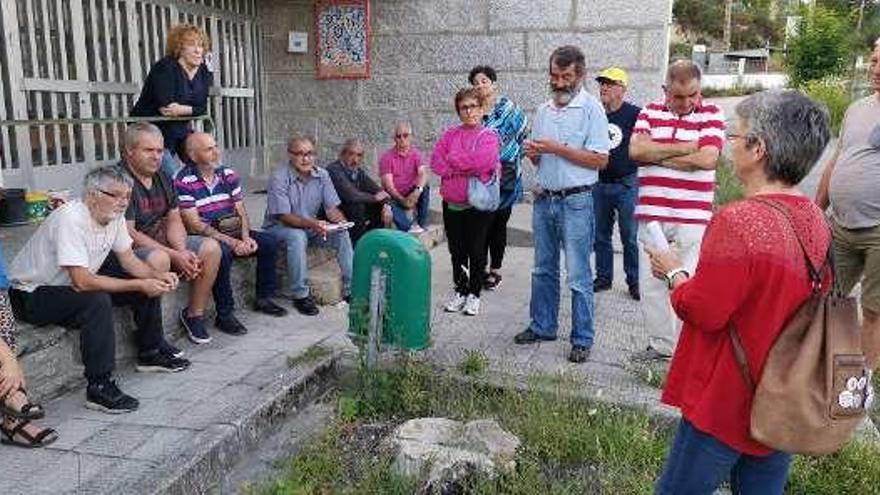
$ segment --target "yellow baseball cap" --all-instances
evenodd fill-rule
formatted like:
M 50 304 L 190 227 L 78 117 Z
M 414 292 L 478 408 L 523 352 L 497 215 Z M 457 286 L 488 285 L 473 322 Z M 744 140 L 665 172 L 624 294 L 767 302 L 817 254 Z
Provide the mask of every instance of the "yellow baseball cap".
M 626 71 L 617 67 L 612 67 L 602 70 L 596 78 L 596 82 L 601 82 L 602 79 L 615 82 L 623 86 L 628 86 L 628 75 Z

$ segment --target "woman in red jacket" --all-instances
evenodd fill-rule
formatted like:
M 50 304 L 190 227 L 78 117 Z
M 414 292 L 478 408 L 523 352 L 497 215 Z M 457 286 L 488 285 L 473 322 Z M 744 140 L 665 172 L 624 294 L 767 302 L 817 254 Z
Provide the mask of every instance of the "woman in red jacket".
M 682 417 L 662 475 L 656 485 L 656 494 L 711 494 L 725 479 L 730 481 L 734 494 L 782 494 L 787 478 L 791 455 L 775 451 L 751 439 L 749 430 L 752 394 L 743 381 L 726 329 L 731 322 L 739 331 L 751 369 L 759 379 L 769 351 L 786 322 L 810 295 L 811 287 L 798 237 L 803 242 L 811 261 L 818 267 L 824 263 L 831 237 L 820 208 L 795 188 L 817 161 L 829 140 L 829 118 L 826 110 L 796 91 L 774 91 L 755 94 L 737 105 L 735 121 L 728 134 L 735 174 L 743 183 L 746 199 L 726 206 L 715 214 L 705 233 L 698 265 L 693 275 L 684 271 L 674 250 L 660 252 L 647 245 L 654 275 L 668 280 L 673 308 L 684 323 L 661 398 L 664 403 L 680 408 Z M 776 202 L 788 215 L 779 211 L 757 200 Z
M 500 140 L 496 132 L 483 126 L 482 96 L 475 87 L 459 90 L 455 97 L 455 107 L 462 124 L 447 129 L 436 144 L 431 157 L 431 168 L 441 179 L 440 195 L 443 199 L 443 221 L 452 262 L 455 293 L 444 307 L 447 312 L 462 312 L 473 317 L 480 311 L 480 295 L 487 258 L 486 241 L 493 213 L 476 209 L 468 201 L 468 182 L 470 177 L 477 177 L 484 183 L 500 170 L 499 152 Z

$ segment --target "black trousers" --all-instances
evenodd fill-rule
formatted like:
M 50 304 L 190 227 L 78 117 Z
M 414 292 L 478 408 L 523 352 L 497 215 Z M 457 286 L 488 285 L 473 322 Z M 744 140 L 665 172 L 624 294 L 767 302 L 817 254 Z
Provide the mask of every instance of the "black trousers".
M 351 242 L 353 247 L 360 238 L 367 232 L 372 229 L 383 227 L 381 218 L 381 214 L 384 203 L 359 203 L 357 204 L 342 204 L 341 209 L 348 220 L 355 224 L 349 231 Z
M 140 357 L 156 353 L 163 339 L 160 298 L 151 298 L 137 292 L 110 294 L 103 292 L 78 292 L 69 286 L 41 286 L 31 293 L 11 288 L 10 295 L 12 307 L 17 318 L 39 326 L 55 324 L 80 330 L 80 346 L 86 377 L 91 383 L 109 378 L 114 368 L 115 352 L 115 337 L 112 306 L 128 306 L 132 308 L 136 329 L 136 341 Z
M 453 281 L 456 292 L 462 295 L 472 294 L 479 297 L 482 287 L 487 258 L 486 249 L 486 240 L 494 212 L 484 212 L 472 207 L 462 210 L 451 210 L 446 202 L 443 202 L 443 218 L 448 247 L 450 252 L 453 271 Z
M 499 209 L 492 213 L 492 219 L 488 229 L 487 246 L 491 261 L 490 266 L 491 270 L 501 270 L 503 259 L 507 243 L 507 225 L 512 212 L 512 206 L 507 208 Z

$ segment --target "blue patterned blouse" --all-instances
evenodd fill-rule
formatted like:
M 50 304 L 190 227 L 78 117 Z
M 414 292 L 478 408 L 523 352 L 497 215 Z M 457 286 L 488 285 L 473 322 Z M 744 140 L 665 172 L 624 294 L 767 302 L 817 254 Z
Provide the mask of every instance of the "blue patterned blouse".
M 500 96 L 497 101 L 492 111 L 483 118 L 484 125 L 497 131 L 501 139 L 500 158 L 502 165 L 501 190 L 501 200 L 499 208 L 508 208 L 522 197 L 521 159 L 523 155 L 523 143 L 529 133 L 527 117 L 521 108 L 505 96 Z

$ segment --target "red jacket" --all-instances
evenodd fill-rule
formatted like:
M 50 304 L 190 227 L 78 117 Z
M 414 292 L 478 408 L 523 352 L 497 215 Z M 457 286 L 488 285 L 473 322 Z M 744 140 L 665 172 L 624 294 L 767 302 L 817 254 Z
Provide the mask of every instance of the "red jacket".
M 683 324 L 661 399 L 665 403 L 680 408 L 683 416 L 699 430 L 712 436 L 735 450 L 752 455 L 767 455 L 773 450 L 751 439 L 749 429 L 752 393 L 746 387 L 734 356 L 727 331 L 728 321 L 733 321 L 740 333 L 754 381 L 758 382 L 768 353 L 785 323 L 810 294 L 810 283 L 801 249 L 788 222 L 782 213 L 756 201 L 746 200 L 728 205 L 715 215 L 706 230 L 695 275 L 671 294 L 672 305 Z M 823 263 L 830 243 L 830 233 L 821 211 L 806 197 L 782 194 L 764 195 L 787 206 L 813 263 L 818 267 Z

